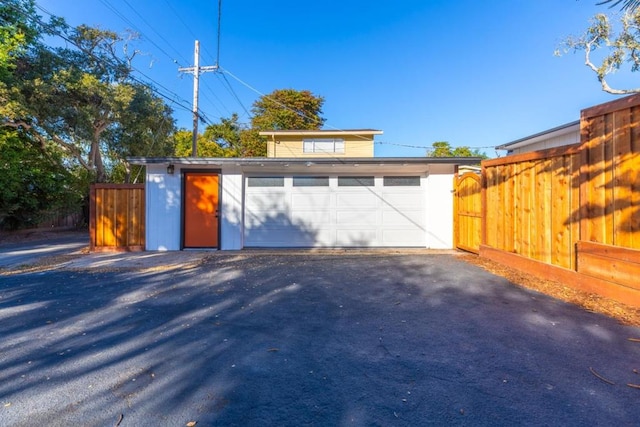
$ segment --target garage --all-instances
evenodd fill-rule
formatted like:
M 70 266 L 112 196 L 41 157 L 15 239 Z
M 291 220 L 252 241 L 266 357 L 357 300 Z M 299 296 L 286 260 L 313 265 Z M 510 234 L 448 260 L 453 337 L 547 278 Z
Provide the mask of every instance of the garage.
M 195 248 L 211 250 L 239 250 L 246 248 L 367 248 L 382 247 L 448 249 L 453 248 L 453 185 L 457 166 L 478 161 L 474 158 L 306 158 L 143 158 L 131 160 L 146 166 L 145 198 L 145 246 L 147 250 L 179 250 Z M 194 215 L 203 220 L 194 222 Z M 205 244 L 199 241 L 206 237 Z
M 249 175 L 245 177 L 244 187 L 244 247 L 426 247 L 426 200 L 425 196 L 426 176 L 419 175 Z

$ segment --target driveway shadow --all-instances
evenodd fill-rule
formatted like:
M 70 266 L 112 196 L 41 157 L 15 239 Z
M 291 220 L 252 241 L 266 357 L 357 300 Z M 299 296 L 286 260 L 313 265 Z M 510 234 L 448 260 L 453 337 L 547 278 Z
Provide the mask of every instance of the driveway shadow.
M 198 267 L 158 272 L 106 271 L 62 271 L 6 276 L 0 283 L 0 425 L 114 425 L 123 414 L 121 425 L 183 425 L 192 420 L 201 425 L 300 425 L 549 424 L 632 425 L 639 418 L 638 391 L 625 384 L 639 381 L 633 371 L 640 363 L 640 345 L 626 339 L 640 334 L 637 328 L 621 326 L 613 320 L 511 285 L 505 280 L 447 255 L 251 255 L 218 253 Z M 605 383 L 590 372 L 590 367 L 614 384 Z

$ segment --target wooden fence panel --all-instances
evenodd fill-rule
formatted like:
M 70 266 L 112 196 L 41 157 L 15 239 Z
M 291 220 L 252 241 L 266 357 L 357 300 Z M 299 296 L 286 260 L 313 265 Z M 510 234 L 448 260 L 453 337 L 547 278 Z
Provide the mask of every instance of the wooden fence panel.
M 633 289 L 640 290 L 640 282 L 638 279 L 638 273 L 640 270 L 640 251 L 621 247 L 590 242 L 585 242 L 577 241 L 578 257 L 578 272 L 593 277 L 613 282 Z
M 564 281 L 568 285 L 640 306 L 640 283 L 637 278 L 640 274 L 640 94 L 594 107 L 582 111 L 580 125 L 581 142 L 575 145 L 493 159 L 482 162 L 485 184 L 482 188 L 485 236 L 479 254 L 524 270 Z
M 581 158 L 577 154 L 578 145 L 507 157 L 483 162 L 483 168 L 487 177 L 485 190 L 486 216 L 484 223 L 486 228 L 486 245 L 496 249 L 516 254 L 545 263 L 570 268 L 575 264 L 575 254 L 574 243 L 578 239 L 575 212 L 579 210 L 578 199 L 579 174 L 574 173 Z
M 477 174 L 470 172 L 455 178 L 454 186 L 455 192 L 454 204 L 455 206 L 454 211 L 455 243 L 456 247 L 474 253 L 478 253 L 481 241 L 482 216 L 481 187 L 481 177 Z
M 90 243 L 90 251 L 103 251 L 107 250 L 126 251 L 144 250 L 145 220 L 144 184 L 95 184 L 91 186 Z
M 580 240 L 618 246 L 633 249 L 640 249 L 640 152 L 640 97 L 633 96 L 582 111 L 581 119 L 583 150 L 583 160 L 581 192 L 582 209 L 581 236 Z

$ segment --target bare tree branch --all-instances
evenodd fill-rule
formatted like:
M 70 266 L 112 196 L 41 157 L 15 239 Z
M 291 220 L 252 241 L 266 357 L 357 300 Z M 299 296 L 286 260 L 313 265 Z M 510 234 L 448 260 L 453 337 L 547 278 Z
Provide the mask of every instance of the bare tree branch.
M 640 88 L 620 89 L 612 88 L 607 81 L 607 76 L 616 72 L 626 62 L 631 62 L 631 72 L 640 70 L 640 9 L 634 13 L 628 12 L 621 17 L 622 28 L 619 34 L 614 34 L 608 18 L 605 14 L 597 14 L 591 21 L 591 25 L 582 36 L 575 38 L 570 37 L 564 42 L 565 50 L 584 51 L 585 59 L 584 64 L 596 74 L 603 90 L 608 93 L 619 95 L 640 93 Z M 609 50 L 598 66 L 592 59 L 592 53 L 599 48 L 605 48 Z M 623 1 L 619 0 L 614 6 Z M 640 0 L 635 1 L 640 5 Z

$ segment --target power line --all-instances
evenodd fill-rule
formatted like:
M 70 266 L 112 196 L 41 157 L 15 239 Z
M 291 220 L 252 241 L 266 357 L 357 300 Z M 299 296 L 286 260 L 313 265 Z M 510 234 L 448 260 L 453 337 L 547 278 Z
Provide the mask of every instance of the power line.
M 134 29 L 137 33 L 154 46 L 174 63 L 178 62 L 175 57 L 169 54 L 164 48 L 159 45 L 152 39 L 144 34 L 136 24 L 127 17 L 107 0 L 99 0 L 102 4 L 124 22 L 130 26 L 133 31 Z M 169 42 L 160 35 L 159 35 L 157 31 L 146 22 L 128 2 L 127 4 L 150 28 L 163 39 L 168 46 L 181 57 L 181 54 L 171 46 Z M 182 58 L 184 62 L 184 57 L 182 57 Z
M 176 10 L 168 0 L 164 0 L 165 3 L 169 8 L 173 14 L 194 39 L 199 39 L 199 37 L 192 31 L 192 27 L 188 24 L 184 20 L 178 10 Z M 206 47 L 203 47 L 203 51 L 212 58 L 217 58 L 209 52 Z M 186 61 L 187 63 L 190 61 Z M 216 60 L 216 64 L 218 63 Z
M 233 89 L 225 74 L 221 73 L 217 73 L 218 76 L 222 76 L 222 77 L 225 83 L 226 81 L 226 86 L 225 86 L 230 93 L 236 100 L 244 111 L 249 119 L 251 118 L 251 115 L 240 99 L 236 92 Z
M 227 115 L 232 115 L 231 110 L 227 106 L 223 100 L 219 97 L 207 83 L 206 80 L 203 80 L 203 87 L 205 90 L 203 97 L 208 100 L 211 105 L 215 108 L 222 118 L 226 114 Z M 214 99 L 215 97 L 215 102 L 207 96 L 207 91 Z M 222 108 L 227 112 L 225 113 L 220 109 Z M 217 75 L 219 73 L 214 73 Z M 221 108 L 218 107 L 219 104 Z
M 229 75 L 236 80 L 242 84 L 246 87 L 258 94 L 262 97 L 274 103 L 283 108 L 293 112 L 302 117 L 312 121 L 317 121 L 317 118 L 309 116 L 303 112 L 294 109 L 279 101 L 274 98 L 267 95 L 261 92 L 252 86 L 242 80 L 238 77 L 233 74 L 229 71 L 219 66 L 219 70 L 224 73 Z M 337 128 L 333 130 L 338 130 Z
M 383 145 L 390 145 L 403 147 L 407 148 L 424 149 L 434 149 L 433 145 L 426 146 L 418 145 L 414 145 L 395 143 L 384 141 L 375 141 L 375 143 Z M 460 146 L 456 147 L 450 147 L 456 149 L 454 148 L 465 147 L 471 149 L 493 149 L 496 147 L 494 146 L 481 146 L 477 147 L 473 146 Z
M 199 77 L 201 73 L 217 71 L 218 67 L 217 65 L 211 66 L 200 66 L 199 63 L 200 58 L 199 49 L 200 44 L 196 39 L 194 49 L 194 67 L 180 67 L 177 71 L 188 73 L 193 73 L 194 80 L 193 81 L 193 124 L 192 147 L 192 157 L 197 157 L 197 145 L 199 114 L 198 100 L 199 94 Z
M 218 15 L 217 36 L 217 51 L 216 60 L 215 64 L 219 66 L 220 60 L 219 62 L 220 56 L 220 50 L 221 30 L 221 26 L 222 4 L 222 0 L 218 0 Z
M 301 112 L 291 108 L 284 104 L 264 94 L 249 84 L 245 82 L 224 68 L 220 67 L 220 71 L 231 76 L 233 78 L 251 90 L 263 97 L 277 104 L 283 108 L 287 109 L 301 116 L 310 119 L 314 119 Z M 375 143 L 383 145 L 391 145 L 409 148 L 423 149 L 424 150 L 433 148 L 433 146 L 426 146 L 403 144 L 380 141 L 375 141 Z M 343 132 L 346 130 L 327 125 L 325 122 L 325 127 L 335 131 L 339 131 Z M 496 148 L 493 146 L 485 146 L 481 147 L 467 147 L 471 149 L 491 149 Z M 364 140 L 369 140 L 365 136 L 353 134 L 358 137 Z
M 166 91 L 174 96 L 173 98 L 161 92 L 154 87 L 132 75 L 129 75 L 129 78 L 138 83 L 147 86 L 153 92 L 163 98 L 188 111 L 192 109 L 177 101 L 188 102 L 183 99 L 177 94 L 156 81 L 131 65 L 131 70 L 135 71 Z M 84 49 L 66 35 L 58 30 L 54 27 L 36 18 L 36 23 L 51 31 L 51 33 L 61 38 L 77 48 L 84 53 L 88 55 L 98 62 L 108 66 L 118 65 L 117 62 L 115 64 L 102 58 L 97 57 L 95 54 Z M 54 17 L 56 16 L 41 6 L 36 4 L 36 7 L 50 16 Z M 18 9 L 14 9 L 19 13 L 26 18 L 31 20 L 35 19 Z M 117 58 L 115 61 L 119 61 Z
M 185 63 L 189 63 L 188 62 L 177 49 L 176 50 L 167 39 L 160 33 L 145 19 L 143 15 L 138 12 L 129 2 L 128 0 L 123 0 L 136 15 L 164 42 L 180 57 L 184 60 Z M 156 47 L 157 45 L 154 43 Z M 174 58 L 174 62 L 176 62 Z

